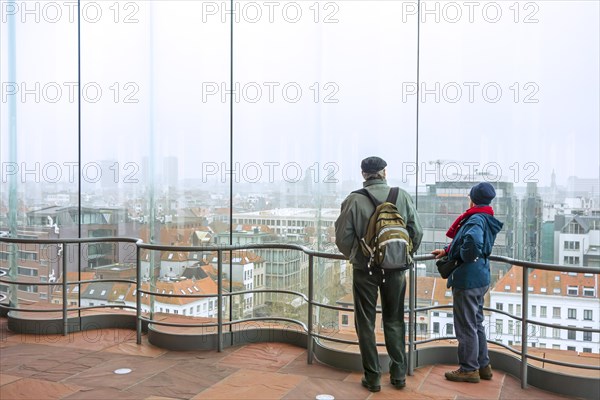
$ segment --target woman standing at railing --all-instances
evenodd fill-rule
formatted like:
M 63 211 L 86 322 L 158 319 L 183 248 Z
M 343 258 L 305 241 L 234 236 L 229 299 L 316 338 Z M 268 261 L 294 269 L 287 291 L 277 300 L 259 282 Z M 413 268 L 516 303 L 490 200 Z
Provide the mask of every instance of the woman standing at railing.
M 471 188 L 469 196 L 469 209 L 457 218 L 446 234 L 452 241 L 445 249 L 435 249 L 432 253 L 438 258 L 448 255 L 449 260 L 458 260 L 460 265 L 448 278 L 447 287 L 452 288 L 454 325 L 458 344 L 459 369 L 445 373 L 446 380 L 477 383 L 482 379 L 492 379 L 492 371 L 488 354 L 487 341 L 483 325 L 484 317 L 483 313 L 484 297 L 490 285 L 490 267 L 488 258 L 491 253 L 497 233 L 501 230 L 503 223 L 493 217 L 494 212 L 490 204 L 496 194 L 493 186 L 484 181 Z

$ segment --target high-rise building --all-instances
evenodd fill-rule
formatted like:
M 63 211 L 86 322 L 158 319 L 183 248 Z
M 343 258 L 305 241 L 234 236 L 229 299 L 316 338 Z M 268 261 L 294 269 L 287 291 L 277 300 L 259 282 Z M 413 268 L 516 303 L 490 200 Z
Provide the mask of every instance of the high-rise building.
M 178 158 L 173 156 L 169 156 L 164 158 L 163 163 L 163 185 L 167 188 L 176 188 L 178 185 L 178 181 L 179 177 L 178 172 Z
M 536 262 L 540 261 L 542 248 L 541 247 L 541 232 L 543 208 L 543 202 L 537 191 L 537 184 L 534 182 L 528 182 L 525 196 L 520 202 L 520 216 L 521 221 L 518 225 L 521 229 L 516 248 L 517 252 L 516 257 L 523 260 Z
M 475 181 L 443 181 L 427 186 L 427 192 L 419 195 L 418 209 L 424 233 L 421 245 L 418 251 L 421 254 L 428 253 L 435 249 L 444 247 L 451 240 L 446 235 L 447 230 L 459 215 L 467 210 L 469 203 L 468 194 Z M 496 192 L 496 197 L 492 203 L 496 217 L 504 224 L 502 230 L 498 233 L 493 251 L 494 255 L 513 257 L 515 250 L 515 206 L 516 202 L 514 194 L 513 183 L 509 182 L 492 182 Z M 501 274 L 502 269 L 505 273 L 506 267 L 502 265 L 496 265 L 492 264 L 493 279 L 497 279 Z M 436 276 L 437 272 L 433 263 L 427 263 L 427 275 Z

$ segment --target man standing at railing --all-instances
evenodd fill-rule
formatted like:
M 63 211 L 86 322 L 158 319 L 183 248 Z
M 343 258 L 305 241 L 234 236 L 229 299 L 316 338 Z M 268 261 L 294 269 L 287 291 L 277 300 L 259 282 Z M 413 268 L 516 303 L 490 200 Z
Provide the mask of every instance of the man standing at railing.
M 371 274 L 367 268 L 368 259 L 362 252 L 358 239 L 364 236 L 369 220 L 375 209 L 369 197 L 356 193 L 352 193 L 342 202 L 340 215 L 335 223 L 336 244 L 342 254 L 348 257 L 353 266 L 353 288 L 355 327 L 357 332 L 364 373 L 361 384 L 373 393 L 381 390 L 381 370 L 377 348 L 375 330 L 378 293 L 380 291 L 384 334 L 386 347 L 390 360 L 389 368 L 391 385 L 400 390 L 406 385 L 407 360 L 405 346 L 404 301 L 406 287 L 406 279 L 404 270 L 384 271 L 375 268 Z M 368 157 L 361 162 L 362 175 L 364 179 L 363 187 L 371 193 L 377 200 L 382 202 L 386 200 L 391 188 L 386 184 L 386 162 L 378 157 Z M 413 254 L 418 248 L 422 238 L 422 229 L 418 215 L 409 194 L 400 188 L 396 203 L 397 209 L 406 222 L 406 228 L 413 243 Z

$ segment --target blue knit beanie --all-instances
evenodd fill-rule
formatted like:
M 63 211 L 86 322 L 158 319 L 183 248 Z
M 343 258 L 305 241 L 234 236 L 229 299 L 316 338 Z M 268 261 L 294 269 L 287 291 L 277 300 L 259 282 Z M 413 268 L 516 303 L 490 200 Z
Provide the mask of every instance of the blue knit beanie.
M 490 183 L 486 182 L 482 182 L 472 187 L 470 191 L 469 196 L 475 205 L 489 205 L 496 195 L 495 189 Z

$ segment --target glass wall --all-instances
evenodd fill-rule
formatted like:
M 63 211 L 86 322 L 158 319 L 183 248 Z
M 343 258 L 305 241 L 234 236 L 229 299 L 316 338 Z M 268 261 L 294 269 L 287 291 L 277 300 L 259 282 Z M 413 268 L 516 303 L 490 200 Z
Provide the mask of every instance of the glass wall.
M 468 206 L 467 194 L 474 181 L 487 181 L 495 184 L 497 196 L 493 203 L 496 217 L 505 224 L 497 238 L 494 254 L 529 261 L 596 267 L 600 236 L 596 226 L 599 216 L 599 116 L 594 110 L 599 106 L 598 4 L 582 1 L 542 1 L 538 2 L 478 2 L 470 4 L 447 2 L 423 2 L 421 18 L 421 45 L 419 161 L 421 167 L 419 200 L 420 210 L 427 233 L 422 250 L 438 248 L 450 241 L 445 235 L 446 229 Z M 585 309 L 589 316 L 598 313 L 597 288 L 592 274 L 567 274 L 530 270 L 527 288 L 522 283 L 522 269 L 502 263 L 492 263 L 492 282 L 488 296 L 490 308 L 510 313 L 512 318 L 495 311 L 487 314 L 485 324 L 489 339 L 511 347 L 523 345 L 520 317 L 526 316 L 540 322 L 582 328 L 592 326 L 582 317 Z M 535 356 L 564 360 L 567 355 L 538 349 L 557 349 L 581 352 L 598 352 L 598 347 L 590 343 L 592 333 L 562 330 L 535 324 L 528 329 L 527 344 Z M 432 335 L 453 334 L 451 313 L 441 310 L 431 315 Z M 529 310 L 522 310 L 522 293 L 529 293 Z M 595 287 L 593 296 L 582 296 L 582 289 Z M 436 269 L 431 261 L 425 268 L 428 274 Z M 449 304 L 452 298 L 440 298 L 438 304 Z M 569 234 L 569 222 L 577 234 Z
M 376 154 L 388 161 L 388 181 L 413 195 L 425 229 L 421 255 L 447 243 L 446 229 L 468 206 L 466 195 L 475 181 L 490 181 L 496 186 L 495 213 L 505 226 L 496 241 L 495 254 L 532 261 L 597 267 L 600 263 L 599 47 L 598 3 L 586 1 L 445 2 L 336 1 L 292 2 L 132 1 L 64 3 L 1 2 L 0 55 L 0 152 L 3 176 L 0 185 L 0 232 L 13 237 L 48 238 L 138 237 L 149 243 L 186 246 L 291 243 L 326 252 L 336 253 L 333 226 L 345 195 L 361 186 L 360 160 Z M 305 320 L 306 306 L 298 295 L 269 293 L 271 289 L 307 293 L 309 257 L 297 250 L 263 249 L 229 253 L 224 260 L 223 277 L 227 291 L 266 291 L 233 295 L 226 306 L 229 319 L 280 315 Z M 135 277 L 134 245 L 97 243 L 78 246 L 11 246 L 1 243 L 0 266 L 14 279 L 36 282 Z M 152 251 L 142 254 L 143 280 L 153 290 L 162 293 L 216 294 L 216 253 Z M 564 326 L 596 327 L 598 287 L 592 277 L 566 278 L 553 286 L 541 282 L 556 279 L 532 272 L 532 294 L 541 296 L 536 311 L 566 296 L 581 310 Z M 346 262 L 316 258 L 315 263 L 315 301 L 338 306 L 351 306 L 352 267 Z M 216 298 L 188 299 L 177 306 L 158 296 L 148 300 L 144 311 L 189 317 L 215 318 Z M 417 305 L 448 305 L 451 300 L 431 261 L 417 266 Z M 104 299 L 94 298 L 91 285 L 72 286 L 69 301 L 72 305 L 134 304 L 133 286 L 112 284 Z M 517 304 L 521 292 L 510 265 L 493 265 L 489 304 Z M 15 304 L 39 305 L 62 302 L 62 294 L 44 286 L 0 284 L 0 289 Z M 420 339 L 453 334 L 452 314 L 438 310 L 420 314 L 416 331 Z M 564 340 L 531 339 L 536 346 L 599 353 L 596 337 L 563 331 Z M 324 335 L 354 335 L 352 315 L 321 309 L 316 324 Z M 520 343 L 505 317 L 489 314 L 489 335 L 507 345 Z M 63 277 L 59 264 L 67 253 L 69 276 Z

